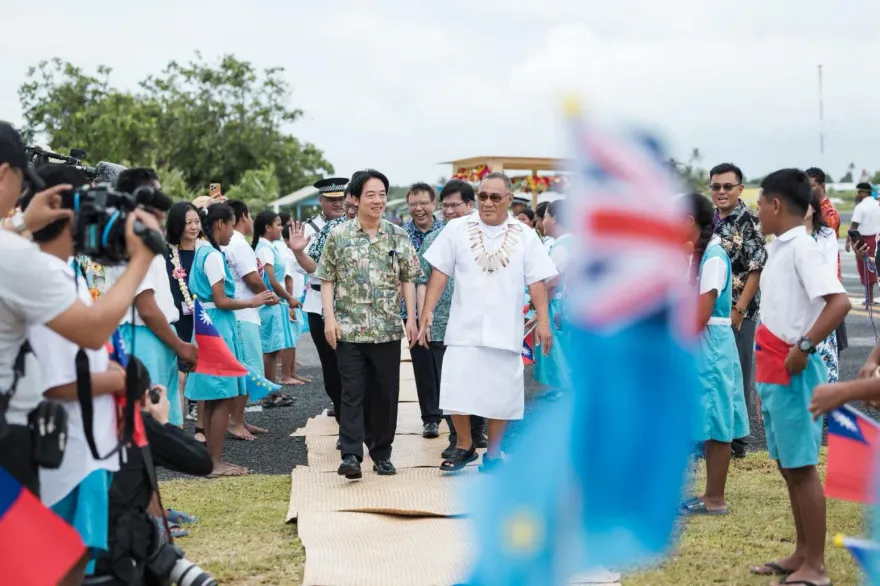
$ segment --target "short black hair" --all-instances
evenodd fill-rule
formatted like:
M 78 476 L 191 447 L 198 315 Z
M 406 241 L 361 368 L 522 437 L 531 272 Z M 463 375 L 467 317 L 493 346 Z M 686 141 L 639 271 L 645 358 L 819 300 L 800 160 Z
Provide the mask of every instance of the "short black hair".
M 446 198 L 458 193 L 459 193 L 463 202 L 475 202 L 475 193 L 473 187 L 470 183 L 457 179 L 451 179 L 441 189 L 439 196 L 439 200 L 442 202 Z
M 709 174 L 710 178 L 717 175 L 733 172 L 736 178 L 737 182 L 741 184 L 743 180 L 743 175 L 741 169 L 737 166 L 731 163 L 722 163 L 712 168 Z
M 285 226 L 290 222 L 291 216 L 289 213 L 285 212 L 279 212 L 279 214 L 278 214 L 281 219 L 282 225 Z
M 235 222 L 236 224 L 243 218 L 250 215 L 249 209 L 247 205 L 244 201 L 240 200 L 227 200 L 225 203 L 230 206 L 233 210 L 235 214 Z
M 126 193 L 133 194 L 136 189 L 145 185 L 152 186 L 153 182 L 158 179 L 154 170 L 147 168 L 131 168 L 121 171 L 117 179 L 116 189 Z
M 549 202 L 544 201 L 538 204 L 535 210 L 536 215 L 543 220 L 545 216 L 547 210 L 549 206 Z
M 39 167 L 36 172 L 47 188 L 63 184 L 71 184 L 76 190 L 90 183 L 89 178 L 81 171 L 70 165 L 48 163 Z M 40 243 L 50 242 L 58 238 L 69 221 L 68 218 L 56 221 L 33 233 L 33 241 Z M 34 193 L 28 193 L 20 202 L 22 210 L 27 208 L 33 198 Z M 62 195 L 62 200 L 68 199 Z
M 812 195 L 812 190 L 807 173 L 799 169 L 789 168 L 775 171 L 764 178 L 761 184 L 763 198 L 778 198 L 785 204 L 789 212 L 800 216 L 804 216 L 811 203 Z
M 198 210 L 191 202 L 184 201 L 173 204 L 168 213 L 166 220 L 166 241 L 171 245 L 179 246 L 181 241 L 181 237 L 186 227 L 186 215 L 191 210 L 199 214 Z
M 823 185 L 826 183 L 827 177 L 824 171 L 817 167 L 811 167 L 806 170 L 805 173 L 809 178 L 815 179 L 818 184 Z
M 407 203 L 411 194 L 424 192 L 429 194 L 430 201 L 433 202 L 436 200 L 436 194 L 434 188 L 428 184 L 423 182 L 416 182 L 411 185 L 407 193 L 406 197 Z
M 856 185 L 856 191 L 869 191 L 869 192 L 873 191 L 873 188 L 871 184 L 866 182 L 861 182 Z
M 528 217 L 529 221 L 533 222 L 535 218 L 535 214 L 533 209 L 527 207 L 522 210 L 518 213 L 524 214 Z
M 355 198 L 360 199 L 365 185 L 370 179 L 377 179 L 382 182 L 387 193 L 390 186 L 387 176 L 375 169 L 365 169 L 364 171 L 354 174 L 350 182 L 351 193 Z

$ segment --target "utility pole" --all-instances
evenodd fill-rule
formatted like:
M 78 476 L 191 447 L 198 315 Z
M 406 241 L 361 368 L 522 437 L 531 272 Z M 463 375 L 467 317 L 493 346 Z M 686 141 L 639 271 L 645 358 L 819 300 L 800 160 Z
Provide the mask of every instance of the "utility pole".
M 819 121 L 820 125 L 819 134 L 820 162 L 824 165 L 824 111 L 823 88 L 823 67 L 820 63 L 818 66 L 818 80 L 819 102 Z

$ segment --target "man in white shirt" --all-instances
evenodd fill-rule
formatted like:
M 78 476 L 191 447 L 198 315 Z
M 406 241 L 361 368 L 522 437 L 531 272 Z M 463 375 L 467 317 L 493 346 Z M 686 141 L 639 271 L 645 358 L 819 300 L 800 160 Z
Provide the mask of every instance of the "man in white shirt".
M 182 391 L 178 387 L 177 361 L 179 356 L 181 361 L 193 364 L 197 363 L 198 353 L 196 346 L 189 341 L 181 340 L 173 326 L 179 318 L 179 312 L 174 302 L 164 256 L 157 256 L 153 260 L 147 275 L 138 288 L 133 310 L 126 313 L 121 322 L 120 332 L 128 352 L 138 357 L 145 364 L 153 383 L 165 386 L 170 405 L 169 422 L 179 427 L 183 425 Z M 171 199 L 160 192 L 158 182 L 154 179 L 155 173 L 148 169 L 137 168 L 124 170 L 118 177 L 116 188 L 121 191 L 132 194 L 143 186 L 155 189 L 149 210 L 161 221 L 172 203 Z M 107 267 L 105 280 L 108 284 L 116 281 L 125 267 Z
M 68 415 L 67 442 L 61 467 L 54 469 L 40 469 L 41 499 L 80 533 L 81 538 L 90 551 L 108 549 L 109 492 L 111 473 L 119 470 L 119 455 L 100 460 L 95 458 L 86 440 L 86 432 L 77 396 L 77 376 L 75 363 L 79 347 L 43 325 L 29 327 L 29 342 L 40 353 L 39 368 L 42 389 L 46 397 L 60 401 Z M 114 394 L 125 392 L 125 373 L 121 366 L 110 362 L 106 348 L 86 351 L 91 377 L 93 416 L 92 431 L 99 457 L 109 456 L 117 444 L 117 416 Z M 70 222 L 52 223 L 34 234 L 34 239 L 47 256 L 45 260 L 50 270 L 65 274 L 68 279 L 65 288 L 77 295 L 84 304 L 92 306 L 91 294 L 84 278 L 76 275 L 67 260 L 74 256 Z
M 554 278 L 558 273 L 537 233 L 506 213 L 513 197 L 511 180 L 502 173 L 491 173 L 481 181 L 478 193 L 478 213 L 449 222 L 422 257 L 434 267 L 428 284 L 420 327 L 420 343 L 427 344 L 435 307 L 450 277 L 455 279 L 452 304 L 444 342 L 447 348 L 441 375 L 440 408 L 452 416 L 458 435 L 457 450 L 441 464 L 441 471 L 455 472 L 476 458 L 468 414 L 488 418 L 488 449 L 483 459 L 483 469 L 489 469 L 501 461 L 500 443 L 508 421 L 522 418 L 524 409 L 524 385 L 521 352 L 525 332 L 522 312 L 523 290 L 527 286 L 537 315 L 536 340 L 547 354 L 552 343 L 545 281 Z
M 880 204 L 872 195 L 872 186 L 868 183 L 858 183 L 857 192 L 855 199 L 856 205 L 854 209 L 850 226 L 850 232 L 857 232 L 867 247 L 866 255 L 873 259 L 876 253 L 877 239 L 880 234 Z M 865 262 L 858 262 L 857 267 L 861 282 L 865 289 L 866 295 L 864 303 L 868 305 L 874 303 L 874 286 L 877 282 L 877 275 L 865 269 Z M 845 247 L 848 252 L 853 245 L 852 238 L 848 236 Z
M 341 393 L 341 382 L 334 349 L 328 344 L 324 334 L 324 321 L 322 316 L 321 283 L 312 273 L 307 273 L 307 289 L 303 309 L 309 324 L 310 334 L 316 347 L 322 367 L 325 389 L 329 397 L 339 397 Z M 343 177 L 318 180 L 313 186 L 319 190 L 319 201 L 323 212 L 305 222 L 304 233 L 306 240 L 314 239 L 328 222 L 341 217 L 344 212 L 345 188 L 350 179 Z M 328 414 L 332 416 L 336 416 L 335 407 Z
M 30 240 L 29 231 L 39 230 L 54 222 L 68 223 L 73 217 L 69 210 L 59 210 L 62 192 L 68 194 L 73 186 L 67 178 L 51 183 L 43 176 L 49 188 L 22 202 L 24 212 L 0 231 L 0 386 L 0 394 L 14 392 L 5 412 L 0 414 L 8 424 L 6 437 L 0 440 L 0 465 L 20 483 L 36 495 L 40 495 L 38 470 L 34 458 L 28 416 L 43 399 L 37 358 L 26 342 L 28 327 L 46 325 L 53 331 L 85 348 L 100 349 L 109 339 L 128 306 L 154 255 L 133 231 L 133 222 L 137 219 L 150 229 L 158 231 L 158 222 L 147 214 L 138 211 L 129 218 L 126 228 L 126 246 L 131 258 L 128 271 L 94 306 L 89 307 L 77 299 L 76 292 L 69 288 L 70 280 L 64 272 L 51 269 L 46 256 Z M 27 171 L 28 164 L 24 147 L 16 131 L 8 124 L 0 123 L 0 217 L 7 214 L 21 194 L 25 176 L 34 184 L 35 173 Z M 47 168 L 68 168 L 62 165 L 48 165 Z
M 255 295 L 267 290 L 255 252 L 247 240 L 253 233 L 253 221 L 247 205 L 242 200 L 230 200 L 226 202 L 234 211 L 236 224 L 230 243 L 223 250 L 235 284 L 235 299 L 252 299 Z M 234 311 L 244 352 L 246 366 L 256 373 L 262 373 L 264 369 L 260 330 L 261 322 L 258 308 L 247 308 Z M 236 399 L 231 415 L 229 432 L 237 438 L 249 441 L 255 439 L 254 434 L 265 434 L 267 430 L 247 423 L 245 419 L 245 410 L 249 396 L 242 396 Z

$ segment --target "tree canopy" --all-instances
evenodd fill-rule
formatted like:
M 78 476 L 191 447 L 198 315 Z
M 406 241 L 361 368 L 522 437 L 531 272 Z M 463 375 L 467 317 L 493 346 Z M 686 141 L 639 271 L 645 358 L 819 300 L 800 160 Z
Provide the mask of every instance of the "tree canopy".
M 73 147 L 87 150 L 90 164 L 101 160 L 156 168 L 171 194 L 181 198 L 206 193 L 208 183 L 220 182 L 228 193 L 236 185 L 251 203 L 267 202 L 333 173 L 333 168 L 316 146 L 302 142 L 285 130 L 303 114 L 287 105 L 291 93 L 281 68 L 257 69 L 250 63 L 228 55 L 214 65 L 207 63 L 198 52 L 194 60 L 184 65 L 173 60 L 160 74 L 152 75 L 140 82 L 136 92 L 116 88 L 110 83 L 111 69 L 100 65 L 93 75 L 57 58 L 31 68 L 18 92 L 25 120 L 24 136 L 29 142 L 37 139 L 65 155 Z

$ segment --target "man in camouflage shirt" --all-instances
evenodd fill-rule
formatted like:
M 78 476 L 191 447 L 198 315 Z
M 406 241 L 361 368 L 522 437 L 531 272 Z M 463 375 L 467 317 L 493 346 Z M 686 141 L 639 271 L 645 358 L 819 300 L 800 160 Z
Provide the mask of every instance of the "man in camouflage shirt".
M 358 200 L 358 216 L 354 219 L 338 226 L 328 235 L 315 276 L 320 279 L 326 339 L 336 350 L 342 385 L 340 432 L 342 460 L 338 473 L 349 479 L 362 478 L 361 464 L 366 436 L 364 402 L 368 404 L 372 430 L 369 448 L 374 470 L 381 475 L 393 475 L 397 472 L 390 460 L 396 430 L 400 375 L 400 342 L 405 333 L 400 318 L 400 295 L 402 289 L 410 318 L 406 322 L 406 335 L 413 341 L 417 336 L 414 280 L 422 275 L 418 259 L 406 231 L 381 218 L 387 205 L 388 178 L 378 171 L 368 170 L 351 180 L 349 186 L 351 195 Z

